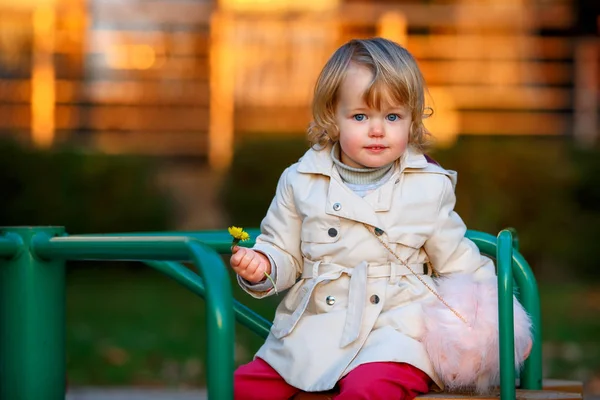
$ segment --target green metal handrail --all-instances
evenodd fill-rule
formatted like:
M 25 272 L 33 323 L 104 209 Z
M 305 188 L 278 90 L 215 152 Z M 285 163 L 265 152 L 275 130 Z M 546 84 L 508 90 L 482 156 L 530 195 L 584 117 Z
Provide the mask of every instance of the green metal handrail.
M 23 247 L 23 243 L 19 235 L 16 235 L 12 233 L 7 233 L 0 237 L 0 258 L 11 258 L 15 256 Z
M 41 228 L 18 227 L 2 229 L 2 254 L 9 259 L 0 261 L 0 398 L 29 400 L 46 399 L 65 399 L 65 353 L 64 349 L 65 327 L 65 267 L 64 260 L 177 260 L 192 261 L 198 269 L 202 278 L 210 284 L 202 293 L 207 303 L 207 352 L 211 367 L 207 371 L 207 388 L 210 399 L 233 399 L 234 333 L 233 300 L 229 276 L 221 258 L 215 251 L 196 239 L 180 235 L 110 236 L 103 235 L 65 236 L 62 227 Z M 199 277 L 177 263 L 154 265 L 162 272 L 188 287 L 197 287 Z M 22 245 L 15 239 L 15 235 L 21 236 Z
M 498 235 L 497 242 L 497 257 L 498 298 L 499 316 L 499 344 L 500 366 L 500 399 L 516 400 L 515 389 L 515 371 L 514 367 L 515 363 L 514 346 L 514 321 L 512 261 L 513 246 L 512 235 L 510 231 L 504 230 Z
M 506 232 L 511 234 L 512 248 L 498 249 L 498 238 L 486 233 L 470 230 L 466 232 L 466 237 L 473 241 L 479 248 L 482 253 L 491 257 L 496 257 L 500 260 L 505 258 L 511 260 L 510 252 L 512 252 L 512 268 L 504 268 L 504 263 L 502 270 L 498 267 L 499 282 L 508 278 L 500 276 L 510 270 L 519 290 L 519 300 L 531 318 L 533 330 L 533 342 L 531 352 L 523 367 L 520 377 L 521 388 L 532 390 L 542 390 L 542 345 L 541 322 L 541 310 L 538 286 L 534 275 L 528 263 L 514 246 L 519 243 L 514 230 L 503 230 L 498 236 Z M 505 311 L 502 305 L 506 303 L 508 298 L 512 299 L 512 288 L 505 287 L 499 285 L 499 310 L 500 326 L 505 325 L 504 321 L 511 320 L 514 313 Z M 506 339 L 500 331 L 500 340 L 506 343 Z M 514 358 L 514 348 L 512 352 Z M 510 338 L 514 337 L 511 333 Z
M 226 231 L 166 232 L 65 236 L 62 227 L 37 228 L 0 228 L 0 371 L 0 398 L 20 398 L 26 400 L 41 398 L 52 399 L 64 398 L 64 260 L 139 260 L 170 277 L 207 301 L 208 357 L 207 385 L 210 399 L 233 399 L 233 351 L 234 337 L 233 318 L 264 338 L 268 335 L 272 323 L 232 298 L 230 283 L 225 266 L 217 253 L 230 254 L 231 237 Z M 504 230 L 496 238 L 491 235 L 475 231 L 468 231 L 466 236 L 476 244 L 484 254 L 497 258 L 498 269 L 501 367 L 501 394 L 503 399 L 511 400 L 515 398 L 512 287 L 513 277 L 521 291 L 521 302 L 531 316 L 534 329 L 534 344 L 521 376 L 521 386 L 527 389 L 541 389 L 541 341 L 539 296 L 535 279 L 529 266 L 518 251 L 518 240 L 514 231 Z M 199 270 L 199 276 L 174 260 L 193 261 Z M 248 231 L 255 238 L 259 233 L 256 228 Z M 251 246 L 255 243 L 251 241 L 245 244 Z M 211 284 L 205 286 L 203 280 Z

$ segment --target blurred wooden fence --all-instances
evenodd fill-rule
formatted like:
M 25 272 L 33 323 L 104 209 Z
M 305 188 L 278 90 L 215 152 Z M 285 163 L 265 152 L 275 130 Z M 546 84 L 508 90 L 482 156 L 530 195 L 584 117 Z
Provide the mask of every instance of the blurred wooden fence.
M 73 23 L 72 8 L 57 10 L 55 51 L 55 141 L 79 144 L 102 151 L 168 155 L 214 156 L 213 164 L 227 165 L 234 138 L 257 132 L 303 132 L 310 118 L 308 107 L 315 77 L 332 50 L 352 37 L 367 37 L 392 31 L 417 58 L 430 87 L 437 120 L 431 120 L 433 133 L 450 140 L 454 134 L 515 135 L 573 135 L 575 109 L 578 38 L 566 35 L 576 22 L 572 0 L 493 2 L 488 3 L 461 1 L 420 4 L 346 2 L 330 12 L 259 13 L 219 10 L 208 2 L 184 0 L 123 3 L 109 0 L 91 0 L 88 14 L 77 14 L 85 23 Z M 17 69 L 9 69 L 0 59 L 0 132 L 28 139 L 31 129 L 31 59 L 26 59 Z M 597 100 L 597 82 L 592 77 L 578 85 L 593 85 Z M 587 63 L 595 68 L 588 50 Z M 22 52 L 29 52 L 26 39 Z M 597 104 L 587 115 L 597 112 Z

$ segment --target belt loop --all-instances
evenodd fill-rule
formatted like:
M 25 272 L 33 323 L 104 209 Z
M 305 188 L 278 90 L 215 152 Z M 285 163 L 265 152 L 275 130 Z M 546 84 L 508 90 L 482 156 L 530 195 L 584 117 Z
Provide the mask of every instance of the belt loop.
M 396 284 L 397 282 L 397 280 L 398 264 L 394 262 L 390 262 L 390 276 L 389 280 L 391 284 Z
M 319 276 L 319 267 L 322 261 L 320 259 L 313 264 L 312 272 L 312 276 L 314 280 L 315 279 Z

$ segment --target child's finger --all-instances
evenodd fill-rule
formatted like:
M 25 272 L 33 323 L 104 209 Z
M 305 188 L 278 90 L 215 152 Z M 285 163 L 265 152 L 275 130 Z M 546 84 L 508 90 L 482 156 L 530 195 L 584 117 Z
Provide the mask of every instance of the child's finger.
M 251 250 L 246 250 L 244 255 L 240 263 L 240 264 L 245 266 L 247 268 L 256 256 L 255 252 Z
M 230 259 L 230 262 L 232 266 L 239 266 L 242 260 L 246 254 L 247 250 L 243 248 L 238 247 L 236 251 L 232 256 Z
M 257 269 L 258 269 L 260 264 L 260 260 L 258 257 L 254 257 L 248 264 L 247 269 L 247 273 L 250 275 L 254 276 L 256 273 Z

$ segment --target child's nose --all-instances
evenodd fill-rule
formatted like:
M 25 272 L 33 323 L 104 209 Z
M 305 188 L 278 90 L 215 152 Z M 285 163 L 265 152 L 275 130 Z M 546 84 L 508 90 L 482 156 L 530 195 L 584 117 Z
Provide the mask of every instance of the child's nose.
M 376 120 L 372 120 L 372 122 L 370 126 L 369 135 L 369 136 L 374 137 L 380 137 L 384 135 L 384 131 L 382 123 Z

